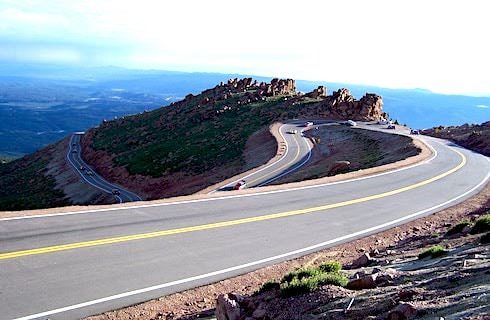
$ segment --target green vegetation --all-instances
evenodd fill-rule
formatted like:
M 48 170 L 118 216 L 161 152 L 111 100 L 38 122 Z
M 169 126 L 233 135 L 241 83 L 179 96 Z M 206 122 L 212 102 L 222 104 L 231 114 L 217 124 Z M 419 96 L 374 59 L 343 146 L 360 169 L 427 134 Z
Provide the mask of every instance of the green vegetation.
M 263 284 L 261 288 L 260 288 L 258 293 L 280 289 L 280 283 L 275 281 L 267 281 L 267 282 Z
M 158 109 L 141 115 L 123 118 L 103 124 L 100 128 L 95 130 L 92 147 L 97 150 L 105 150 L 115 155 L 115 163 L 119 166 L 125 166 L 131 174 L 139 174 L 156 177 L 162 176 L 168 173 L 183 171 L 192 174 L 198 174 L 223 165 L 243 163 L 242 154 L 248 137 L 261 128 L 270 125 L 274 120 L 282 118 L 291 118 L 297 115 L 298 106 L 284 106 L 282 97 L 273 97 L 266 100 L 245 104 L 238 105 L 238 101 L 243 94 L 236 94 L 227 99 L 203 105 L 199 103 L 206 95 L 192 98 L 181 105 Z
M 338 272 L 340 271 L 342 266 L 340 262 L 336 261 L 330 261 L 320 265 L 319 268 L 322 272 Z
M 446 232 L 446 236 L 450 236 L 461 233 L 466 227 L 470 225 L 470 222 L 466 220 L 465 220 L 453 226 Z
M 485 233 L 482 237 L 481 235 L 480 242 L 480 243 L 485 244 L 489 244 L 490 242 L 490 232 Z
M 44 175 L 47 160 L 37 153 L 33 155 L 16 160 L 6 164 L 0 165 L 0 211 L 36 209 L 67 205 L 69 204 L 62 191 L 55 189 L 55 182 L 54 178 Z
M 474 225 L 470 232 L 472 234 L 476 234 L 490 231 L 490 215 L 488 212 L 485 215 L 477 220 Z
M 447 252 L 443 247 L 439 245 L 435 245 L 419 254 L 418 257 L 419 259 L 423 259 L 429 257 L 432 259 L 435 258 L 443 256 L 447 254 Z
M 334 261 L 323 264 L 317 267 L 301 268 L 289 273 L 283 277 L 279 283 L 267 283 L 261 288 L 261 292 L 268 290 L 275 289 L 279 286 L 282 295 L 287 297 L 301 294 L 313 291 L 320 286 L 329 284 L 339 286 L 346 286 L 348 282 L 347 277 L 341 273 L 341 263 Z

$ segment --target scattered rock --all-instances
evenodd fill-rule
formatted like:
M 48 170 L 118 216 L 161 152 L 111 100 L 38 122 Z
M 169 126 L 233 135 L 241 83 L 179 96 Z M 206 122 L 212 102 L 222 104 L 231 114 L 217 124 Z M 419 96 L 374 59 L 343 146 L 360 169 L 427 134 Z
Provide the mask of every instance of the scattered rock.
M 366 267 L 367 266 L 372 262 L 376 260 L 372 258 L 369 253 L 364 253 L 364 254 L 359 257 L 359 258 L 352 262 L 351 267 L 354 268 Z
M 349 169 L 350 165 L 350 162 L 348 161 L 335 161 L 330 168 L 327 175 L 330 176 L 345 172 Z M 365 251 L 365 249 L 362 249 L 361 247 L 361 249 Z M 362 252 L 364 251 L 359 251 Z
M 266 310 L 260 307 L 254 311 L 252 315 L 252 317 L 256 319 L 260 319 L 264 318 L 266 314 Z
M 240 307 L 237 301 L 231 299 L 228 294 L 220 294 L 217 299 L 216 304 L 215 317 L 216 315 L 217 320 L 240 320 Z
M 390 320 L 404 320 L 413 319 L 417 314 L 417 310 L 412 304 L 408 303 L 405 303 L 398 305 L 395 309 L 388 314 L 387 319 Z
M 413 298 L 417 293 L 415 290 L 411 289 L 402 289 L 398 294 L 400 300 L 403 301 L 411 301 Z
M 376 275 L 368 275 L 359 278 L 350 280 L 346 287 L 349 289 L 353 290 L 357 290 L 372 289 L 376 287 Z

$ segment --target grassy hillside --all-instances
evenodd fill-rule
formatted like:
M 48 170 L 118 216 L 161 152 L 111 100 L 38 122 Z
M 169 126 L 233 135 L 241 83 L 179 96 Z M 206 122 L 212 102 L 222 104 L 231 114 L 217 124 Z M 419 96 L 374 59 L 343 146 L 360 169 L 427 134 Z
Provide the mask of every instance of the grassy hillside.
M 51 147 L 48 147 L 41 152 L 37 152 L 31 155 L 13 161 L 5 164 L 0 164 L 0 211 L 37 209 L 67 205 L 69 204 L 62 191 L 55 189 L 55 181 L 53 177 L 45 175 L 46 170 L 45 168 L 49 160 L 49 151 Z
M 190 173 L 196 174 L 218 166 L 241 161 L 241 155 L 248 137 L 262 127 L 269 124 L 286 110 L 282 105 L 283 97 L 273 97 L 264 102 L 253 103 L 239 108 L 235 107 L 220 114 L 206 119 L 207 115 L 223 110 L 225 106 L 236 106 L 239 97 L 233 97 L 195 112 L 197 102 L 192 102 L 184 108 L 177 111 L 171 108 L 165 108 L 153 111 L 140 116 L 131 117 L 109 123 L 103 126 L 95 132 L 92 147 L 97 150 L 105 150 L 115 155 L 114 161 L 117 166 L 126 166 L 130 174 L 139 174 L 157 177 L 170 173 L 185 170 Z
M 306 117 L 341 119 L 376 119 L 385 115 L 381 111 L 381 98 L 375 95 L 368 95 L 357 101 L 346 88 L 327 96 L 324 88 L 319 88 L 310 93 L 300 94 L 296 93 L 294 79 L 274 80 L 269 83 L 259 83 L 249 78 L 240 80 L 235 79 L 225 84 L 218 85 L 195 96 L 191 94 L 181 101 L 156 110 L 103 123 L 98 127 L 91 130 L 83 137 L 83 157 L 90 163 L 106 178 L 153 198 L 192 193 L 243 171 L 245 163 L 243 154 L 247 141 L 254 132 L 267 127 L 275 121 Z

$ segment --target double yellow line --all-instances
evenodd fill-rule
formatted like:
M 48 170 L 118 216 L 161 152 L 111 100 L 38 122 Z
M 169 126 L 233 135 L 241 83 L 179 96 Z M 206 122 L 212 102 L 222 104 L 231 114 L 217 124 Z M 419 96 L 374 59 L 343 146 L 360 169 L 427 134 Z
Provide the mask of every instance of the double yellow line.
M 252 217 L 207 224 L 167 230 L 116 237 L 59 245 L 38 248 L 4 253 L 0 253 L 0 260 L 4 260 L 26 256 L 50 253 L 63 251 L 125 242 L 166 236 L 226 227 L 287 217 L 302 215 L 365 202 L 382 198 L 394 195 L 427 185 L 443 178 L 461 169 L 466 163 L 466 158 L 460 151 L 454 150 L 461 158 L 461 162 L 455 167 L 448 171 L 426 180 L 405 187 L 382 193 L 341 202 L 314 207 Z

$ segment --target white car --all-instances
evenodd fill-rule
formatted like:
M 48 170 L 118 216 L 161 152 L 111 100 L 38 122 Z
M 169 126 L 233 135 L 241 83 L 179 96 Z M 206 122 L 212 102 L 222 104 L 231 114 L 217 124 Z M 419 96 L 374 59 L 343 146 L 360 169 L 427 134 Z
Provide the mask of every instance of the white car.
M 352 120 L 348 120 L 346 123 L 346 125 L 351 126 L 355 126 L 358 124 Z
M 293 130 L 289 130 L 288 133 L 291 134 L 297 134 L 298 131 L 295 129 L 291 129 Z
M 233 188 L 235 190 L 240 190 L 246 187 L 246 181 L 244 180 L 239 180 L 241 181 L 237 182 Z
M 313 126 L 314 124 L 315 123 L 308 121 L 310 122 L 307 122 L 303 125 L 306 127 Z

